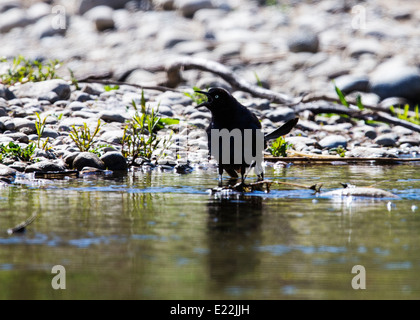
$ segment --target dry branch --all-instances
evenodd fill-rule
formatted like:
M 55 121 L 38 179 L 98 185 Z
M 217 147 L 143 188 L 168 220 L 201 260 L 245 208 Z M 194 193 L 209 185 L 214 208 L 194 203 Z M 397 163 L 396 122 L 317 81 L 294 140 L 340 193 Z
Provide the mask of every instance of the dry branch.
M 10 228 L 6 231 L 9 235 L 17 233 L 20 233 L 25 231 L 27 226 L 28 226 L 36 219 L 37 215 L 38 214 L 33 214 L 33 215 L 23 222 L 19 224 L 12 228 Z
M 180 73 L 181 70 L 187 70 L 196 69 L 213 73 L 219 76 L 230 84 L 235 89 L 250 93 L 259 97 L 268 99 L 273 102 L 281 104 L 293 105 L 299 103 L 301 99 L 299 98 L 292 98 L 284 94 L 276 92 L 251 84 L 238 76 L 227 67 L 217 62 L 204 59 L 187 57 L 181 57 L 171 61 L 166 65 L 166 69 L 168 76 L 168 81 L 167 85 L 170 87 L 175 87 L 181 83 L 182 79 Z
M 105 84 L 122 85 L 127 85 L 143 89 L 163 91 L 171 91 L 180 92 L 175 89 L 182 81 L 181 71 L 194 69 L 209 72 L 219 76 L 230 84 L 235 89 L 247 92 L 257 97 L 264 98 L 276 103 L 291 106 L 297 115 L 308 110 L 315 114 L 326 113 L 330 113 L 343 114 L 353 118 L 367 121 L 374 120 L 401 126 L 420 133 L 420 125 L 415 124 L 408 121 L 397 118 L 385 112 L 387 109 L 383 104 L 375 105 L 364 105 L 365 109 L 351 108 L 336 104 L 316 104 L 312 101 L 327 101 L 337 103 L 341 101 L 336 97 L 325 95 L 309 95 L 299 98 L 293 97 L 254 85 L 241 78 L 227 67 L 220 63 L 213 61 L 204 59 L 188 57 L 180 57 L 171 60 L 167 63 L 163 65 L 154 66 L 152 70 L 165 70 L 167 74 L 167 80 L 165 86 L 158 85 L 154 86 L 141 85 L 103 79 L 99 79 L 96 77 L 88 77 L 79 81 L 82 82 L 93 82 Z M 356 101 L 349 100 L 349 104 L 356 104 Z

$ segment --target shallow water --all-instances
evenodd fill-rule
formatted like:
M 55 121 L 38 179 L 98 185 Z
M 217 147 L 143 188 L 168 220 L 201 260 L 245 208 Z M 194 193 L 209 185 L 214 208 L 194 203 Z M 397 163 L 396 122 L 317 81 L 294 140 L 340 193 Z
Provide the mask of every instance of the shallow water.
M 208 190 L 217 185 L 217 174 L 214 170 L 198 171 L 183 176 L 172 172 L 132 172 L 125 176 L 90 176 L 78 179 L 30 181 L 18 178 L 16 185 L 0 188 L 0 299 L 391 299 L 420 299 L 420 182 L 419 165 L 379 166 L 306 166 L 294 165 L 288 168 L 266 169 L 267 179 L 310 186 L 316 183 L 323 183 L 322 192 L 341 188 L 340 181 L 361 186 L 373 186 L 395 193 L 400 199 L 336 198 L 315 194 L 312 190 L 284 185 L 273 186 L 270 193 L 257 192 L 239 195 L 211 196 Z M 65 267 L 65 290 L 53 290 L 52 281 L 56 275 L 50 272 L 55 264 Z M 8 235 L 6 231 L 32 215 L 37 214 L 36 220 L 21 234 Z M 352 278 L 363 275 L 351 271 L 356 264 L 364 267 L 366 289 L 353 289 Z

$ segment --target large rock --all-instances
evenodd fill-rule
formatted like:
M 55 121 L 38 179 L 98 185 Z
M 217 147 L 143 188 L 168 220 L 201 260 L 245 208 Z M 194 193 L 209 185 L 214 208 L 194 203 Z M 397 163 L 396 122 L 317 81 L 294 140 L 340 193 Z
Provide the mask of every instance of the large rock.
M 68 16 L 58 17 L 54 15 L 49 15 L 40 19 L 35 23 L 31 29 L 31 33 L 37 38 L 40 39 L 48 37 L 59 36 L 65 36 L 68 28 L 69 20 Z
M 84 168 L 86 167 L 90 167 L 99 169 L 103 170 L 106 169 L 104 162 L 95 154 L 90 152 L 83 152 L 76 156 L 76 157 L 73 162 L 73 168 L 74 168 L 80 171 Z
M 13 118 L 5 121 L 4 126 L 9 130 L 13 130 L 21 132 L 28 135 L 28 134 L 32 134 L 36 133 L 36 129 L 35 122 L 25 118 Z
M 396 146 L 397 142 L 397 137 L 395 134 L 391 133 L 386 133 L 378 136 L 374 141 L 376 143 L 382 146 L 389 147 L 391 147 Z
M 110 7 L 114 9 L 119 9 L 124 8 L 127 3 L 132 0 L 79 0 L 78 3 L 76 10 L 78 14 L 84 14 L 88 11 L 95 7 L 100 6 L 106 6 Z
M 347 146 L 347 140 L 344 136 L 338 135 L 329 135 L 319 141 L 319 144 L 321 147 L 330 149 L 332 148 L 336 148 L 340 146 L 344 148 L 348 147 Z
M 113 16 L 113 9 L 108 6 L 100 5 L 89 10 L 85 15 L 87 17 L 93 22 L 94 22 L 95 26 L 98 31 L 103 31 L 109 29 L 113 29 L 115 26 L 115 22 Z
M 420 71 L 415 67 L 411 67 L 398 60 L 391 60 L 379 66 L 373 73 L 370 80 L 371 91 L 379 96 L 381 100 L 391 97 L 400 97 L 415 101 L 420 101 Z
M 192 18 L 197 11 L 203 9 L 209 9 L 214 8 L 214 6 L 211 0 L 175 0 L 174 3 L 174 7 L 178 10 L 180 11 L 183 16 L 188 18 Z
M 315 53 L 319 51 L 319 39 L 317 34 L 312 30 L 308 27 L 305 26 L 300 28 L 296 31 L 292 33 L 287 42 L 289 50 L 292 52 L 306 52 Z
M 295 113 L 293 109 L 286 107 L 279 107 L 272 110 L 270 111 L 265 114 L 266 118 L 270 119 L 274 123 L 282 121 L 287 121 L 292 119 L 295 118 Z
M 1 84 L 0 85 L 0 98 L 3 98 L 7 100 L 15 99 L 16 98 L 15 96 L 5 85 Z
M 16 170 L 9 167 L 5 165 L 1 164 L 0 165 L 0 177 L 15 176 L 17 172 Z
M 31 82 L 25 83 L 15 88 L 14 89 L 14 94 L 19 98 L 32 98 L 42 100 L 47 100 L 53 102 L 60 100 L 66 100 L 70 97 L 71 89 L 70 85 L 66 81 L 59 79 L 53 79 L 40 82 Z
M 117 171 L 126 171 L 128 167 L 127 162 L 123 155 L 119 152 L 109 152 L 107 153 L 106 153 L 100 158 L 103 162 L 108 170 Z
M 345 94 L 347 94 L 355 91 L 364 92 L 368 92 L 369 90 L 369 79 L 367 76 L 361 75 L 344 75 L 334 79 L 334 81 L 336 86 Z
M 43 161 L 37 162 L 27 167 L 26 166 L 25 173 L 38 172 L 60 172 L 65 170 L 65 166 L 63 162 L 58 162 L 49 160 L 45 160 Z
M 13 29 L 14 28 L 21 27 L 25 27 L 31 23 L 31 20 L 27 18 L 26 12 L 22 9 L 18 8 L 14 8 L 12 9 L 7 11 L 1 14 L 0 19 L 0 33 L 6 33 Z

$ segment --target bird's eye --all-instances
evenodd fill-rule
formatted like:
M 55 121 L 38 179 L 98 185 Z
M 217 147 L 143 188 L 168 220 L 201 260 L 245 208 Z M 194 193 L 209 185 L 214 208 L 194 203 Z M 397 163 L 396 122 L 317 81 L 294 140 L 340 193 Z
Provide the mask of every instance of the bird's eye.
M 219 97 L 220 96 L 216 95 L 215 98 L 218 99 Z

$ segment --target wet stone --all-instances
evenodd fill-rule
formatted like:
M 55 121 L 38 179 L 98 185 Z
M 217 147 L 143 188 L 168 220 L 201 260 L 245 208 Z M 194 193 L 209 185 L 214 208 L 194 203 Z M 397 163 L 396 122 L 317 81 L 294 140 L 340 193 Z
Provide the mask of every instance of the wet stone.
M 1 164 L 0 165 L 0 177 L 13 176 L 15 176 L 17 172 L 16 170 L 5 165 Z
M 379 145 L 387 147 L 391 147 L 396 146 L 397 142 L 396 136 L 394 134 L 390 134 L 386 133 L 388 134 L 381 134 L 373 141 Z
M 83 168 L 87 167 L 91 167 L 103 170 L 105 169 L 105 165 L 103 161 L 95 154 L 90 152 L 83 152 L 79 154 L 78 154 L 74 160 L 73 163 L 72 167 L 80 171 L 84 169 Z
M 57 162 L 49 160 L 45 160 L 43 161 L 37 162 L 26 167 L 25 172 L 25 173 L 38 172 L 56 172 L 63 171 L 65 170 L 65 166 L 63 162 Z
M 347 146 L 347 139 L 344 137 L 340 135 L 329 135 L 319 141 L 319 145 L 324 148 L 328 148 L 328 149 L 340 147 L 346 148 Z
M 126 160 L 120 152 L 109 152 L 107 153 L 106 153 L 99 159 L 103 161 L 103 162 L 108 170 L 117 171 L 126 171 L 128 167 L 127 165 L 127 161 Z

